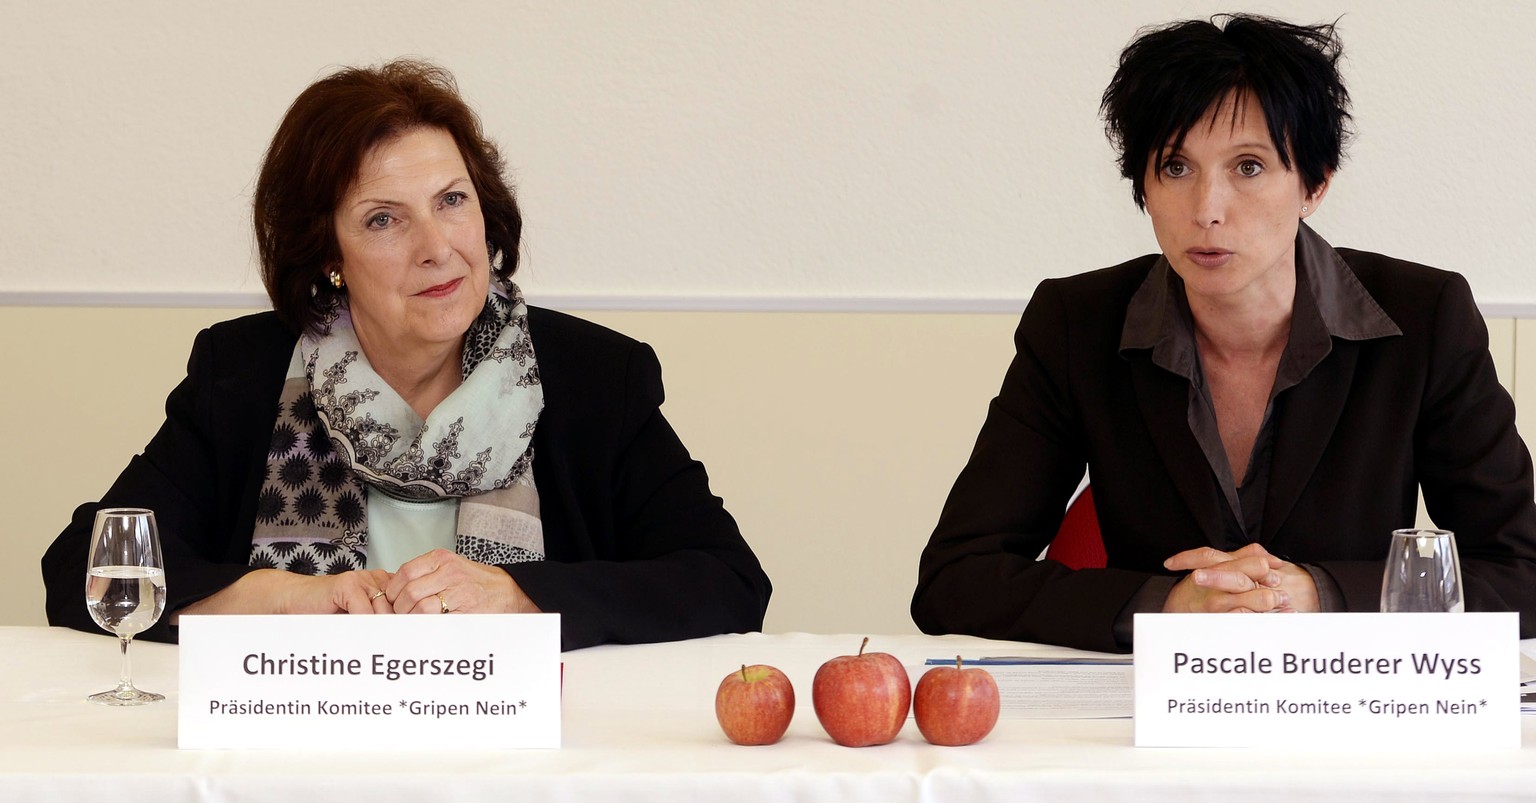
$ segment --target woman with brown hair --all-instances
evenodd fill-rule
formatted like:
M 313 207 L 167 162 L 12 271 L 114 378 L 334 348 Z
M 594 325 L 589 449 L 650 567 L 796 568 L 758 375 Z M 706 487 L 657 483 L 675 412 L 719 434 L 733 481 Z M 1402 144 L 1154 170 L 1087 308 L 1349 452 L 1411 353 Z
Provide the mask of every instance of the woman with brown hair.
M 197 337 L 185 379 L 168 397 L 166 423 L 99 502 L 81 506 L 42 560 L 50 623 L 92 631 L 82 587 L 90 524 L 97 508 L 130 505 L 156 511 L 165 552 L 168 616 L 144 636 L 174 640 L 174 620 L 183 613 L 345 613 L 559 612 L 565 647 L 672 640 L 760 628 L 771 585 L 733 520 L 658 409 L 663 399 L 659 364 L 648 345 L 554 311 L 528 307 L 514 283 L 522 221 L 500 157 L 446 71 L 412 60 L 341 71 L 306 88 L 289 109 L 268 150 L 256 187 L 253 222 L 272 311 L 211 326 Z

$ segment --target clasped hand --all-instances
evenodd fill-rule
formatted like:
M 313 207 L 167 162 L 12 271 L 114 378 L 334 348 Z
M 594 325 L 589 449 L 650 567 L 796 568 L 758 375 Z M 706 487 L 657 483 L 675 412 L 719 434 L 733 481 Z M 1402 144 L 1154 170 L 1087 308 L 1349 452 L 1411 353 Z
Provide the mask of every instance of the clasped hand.
M 497 567 L 478 563 L 445 549 L 435 549 L 401 565 L 394 573 L 378 570 L 359 570 L 326 577 L 306 578 L 314 582 L 289 598 L 288 611 L 294 613 L 404 614 L 409 613 L 520 613 L 539 612 L 538 607 L 526 596 L 507 572 Z
M 1191 572 L 1174 586 L 1163 606 L 1163 612 L 1232 612 L 1236 613 L 1316 611 L 1320 610 L 1316 587 L 1311 575 L 1303 568 L 1273 555 L 1256 543 L 1231 552 L 1205 547 L 1177 553 L 1163 563 L 1168 570 Z

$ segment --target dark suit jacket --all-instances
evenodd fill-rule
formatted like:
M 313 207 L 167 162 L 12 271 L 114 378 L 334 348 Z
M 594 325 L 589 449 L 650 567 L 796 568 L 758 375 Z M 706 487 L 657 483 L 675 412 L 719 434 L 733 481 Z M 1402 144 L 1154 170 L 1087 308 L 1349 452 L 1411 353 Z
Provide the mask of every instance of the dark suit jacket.
M 1145 581 L 1175 552 L 1202 546 L 1222 547 L 1223 494 L 1186 421 L 1188 381 L 1153 365 L 1147 351 L 1118 352 L 1127 305 L 1157 259 L 1150 256 L 1084 275 L 1041 283 L 1016 332 L 1017 353 L 920 562 L 911 616 L 926 633 L 959 633 L 1115 651 L 1112 622 Z M 1455 274 L 1364 252 L 1337 251 L 1404 334 L 1368 341 L 1333 340 L 1333 350 L 1302 383 L 1277 396 L 1275 440 L 1260 543 L 1272 553 L 1324 569 L 1338 584 L 1350 611 L 1376 611 L 1389 533 L 1414 523 L 1419 484 L 1433 520 L 1457 534 L 1468 610 L 1520 611 L 1522 637 L 1536 636 L 1536 521 L 1530 457 L 1515 428 L 1513 402 L 1496 380 L 1486 330 L 1464 279 Z M 1086 463 L 1108 558 L 1108 569 L 1073 571 L 1054 561 L 1035 559 L 1053 536 Z
M 710 493 L 704 467 L 692 459 L 658 409 L 664 398 L 659 363 L 650 347 L 612 331 L 557 312 L 532 307 L 528 318 L 545 394 L 545 406 L 534 437 L 535 471 L 548 560 L 504 567 L 541 610 L 560 613 L 565 650 L 606 642 L 657 642 L 760 629 L 770 592 L 770 582 L 719 499 Z M 247 573 L 257 496 L 261 486 L 281 388 L 296 340 L 270 312 L 217 324 L 198 335 L 184 381 L 167 397 L 167 420 L 143 453 L 134 459 L 99 503 L 82 505 L 43 558 L 49 623 L 102 633 L 86 613 L 83 591 L 89 532 L 96 509 L 109 506 L 144 506 L 156 511 L 167 569 L 168 613 L 221 589 Z M 174 640 L 163 620 L 144 637 Z

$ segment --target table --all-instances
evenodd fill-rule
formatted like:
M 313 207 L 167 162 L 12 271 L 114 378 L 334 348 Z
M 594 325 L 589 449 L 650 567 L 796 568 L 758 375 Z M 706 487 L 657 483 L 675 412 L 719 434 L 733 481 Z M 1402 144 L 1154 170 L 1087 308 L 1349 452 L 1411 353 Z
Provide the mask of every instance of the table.
M 381 803 L 404 801 L 636 800 L 640 801 L 1067 800 L 1392 800 L 1415 799 L 1498 800 L 1536 796 L 1536 717 L 1522 717 L 1525 749 L 1475 753 L 1333 752 L 1134 748 L 1131 720 L 1003 720 L 983 743 L 958 749 L 927 745 L 911 721 L 891 745 L 856 749 L 837 747 L 822 732 L 811 708 L 810 681 L 821 661 L 858 650 L 859 636 L 793 634 L 724 636 L 671 644 L 599 647 L 564 654 L 564 747 L 559 750 L 487 751 L 473 746 L 414 743 L 407 729 L 399 733 L 399 750 L 383 752 L 183 751 L 176 748 L 177 647 L 139 642 L 133 646 L 135 680 L 141 688 L 167 693 L 169 703 L 128 710 L 86 704 L 84 694 L 110 687 L 117 677 L 118 653 L 110 637 L 49 628 L 0 627 L 0 800 L 224 801 L 345 799 Z M 760 661 L 781 667 L 796 686 L 799 708 L 784 742 L 770 747 L 739 747 L 726 741 L 713 718 L 713 693 L 720 679 L 733 668 Z M 960 637 L 876 636 L 869 649 L 890 652 L 910 665 L 935 656 L 962 654 L 1061 654 L 1062 649 Z

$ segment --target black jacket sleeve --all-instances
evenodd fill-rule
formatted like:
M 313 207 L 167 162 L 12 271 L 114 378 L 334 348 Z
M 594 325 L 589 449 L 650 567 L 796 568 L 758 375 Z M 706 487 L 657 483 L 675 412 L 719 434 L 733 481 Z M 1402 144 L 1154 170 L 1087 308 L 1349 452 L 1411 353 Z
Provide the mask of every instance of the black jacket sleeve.
M 663 396 L 659 364 L 649 346 L 589 323 L 546 310 L 532 309 L 530 317 L 547 402 L 535 434 L 535 470 L 548 556 L 546 561 L 505 567 L 542 610 L 561 613 L 565 649 L 607 642 L 652 642 L 760 629 L 770 590 L 768 579 L 719 499 L 710 493 L 704 469 L 688 453 L 659 411 Z M 42 561 L 49 623 L 100 633 L 84 606 L 85 568 L 91 522 L 97 508 L 114 506 L 144 506 L 156 511 L 167 570 L 167 613 L 227 587 L 246 573 L 256 506 L 283 378 L 295 342 L 270 312 L 216 325 L 198 336 L 185 378 L 166 400 L 166 421 L 142 454 L 136 456 L 100 502 L 82 505 Z M 175 633 L 163 620 L 141 637 L 174 641 Z
M 550 559 L 505 567 L 540 609 L 562 614 L 563 648 L 570 649 L 602 643 L 646 643 L 760 629 L 772 586 L 720 499 L 710 492 L 705 468 L 691 457 L 659 409 L 664 397 L 659 363 L 650 347 L 630 340 L 613 361 L 611 387 L 588 386 L 579 398 L 571 398 L 559 380 L 545 371 L 546 409 L 536 440 L 535 469 Z M 603 358 L 590 351 L 581 386 L 604 375 Z M 594 404 L 592 394 L 623 399 L 619 404 Z M 559 358 L 561 344 L 546 337 L 551 357 Z
M 139 638 L 172 642 L 175 637 L 167 622 L 171 612 L 226 587 L 251 570 L 243 559 L 249 548 L 250 523 L 241 528 L 236 521 L 249 477 L 232 467 L 231 451 L 265 450 L 260 443 L 241 449 L 237 435 L 241 423 L 260 429 L 260 422 L 246 421 L 219 398 L 218 365 L 240 359 L 219 353 L 220 338 L 206 329 L 195 340 L 185 379 L 170 393 L 165 404 L 166 420 L 141 454 L 135 456 L 99 502 L 83 504 L 44 555 L 42 565 L 49 624 L 104 633 L 87 614 L 84 597 L 84 581 L 92 524 L 97 510 L 112 507 L 145 507 L 155 512 L 166 570 L 167 588 L 166 614 Z M 276 392 L 266 407 L 275 409 Z M 265 423 L 269 431 L 273 418 L 269 412 Z M 245 393 L 246 401 L 261 403 Z
M 1412 444 L 1413 468 L 1431 520 L 1456 534 L 1467 611 L 1519 611 L 1522 638 L 1536 637 L 1536 507 L 1533 503 L 1532 463 L 1527 449 L 1516 428 L 1513 400 L 1499 382 L 1489 350 L 1488 332 L 1464 277 L 1447 272 L 1427 321 L 1423 327 L 1404 322 L 1409 337 L 1424 337 L 1425 379 L 1418 387 L 1404 385 L 1404 398 L 1380 402 L 1418 410 L 1413 432 L 1398 435 Z M 1384 560 L 1318 562 L 1340 586 L 1348 611 L 1378 611 Z M 1372 456 L 1361 456 L 1363 469 L 1368 469 Z
M 920 562 L 911 615 L 926 633 L 950 632 L 1114 651 L 1113 619 L 1172 554 L 1216 542 L 1203 533 L 1219 532 L 1220 490 L 1186 428 L 1186 381 L 1115 349 L 1132 276 L 1111 270 L 1043 283 L 1025 312 L 1016 337 L 1017 354 Z M 1522 637 L 1536 636 L 1536 518 L 1530 456 L 1515 427 L 1513 403 L 1495 376 L 1486 330 L 1463 277 L 1364 252 L 1342 251 L 1349 267 L 1402 330 L 1401 335 L 1354 341 L 1335 336 L 1332 353 L 1277 403 L 1279 421 L 1261 541 L 1272 553 L 1318 568 L 1336 582 L 1350 611 L 1377 611 L 1389 533 L 1411 525 L 1420 486 L 1432 519 L 1458 534 L 1467 610 L 1520 612 Z M 1057 531 L 1065 502 L 1085 463 L 1089 465 L 1110 568 L 1072 571 L 1052 560 L 1035 560 Z
M 954 485 L 919 564 L 919 579 L 910 610 L 915 623 L 927 634 L 959 633 L 991 638 L 1050 643 L 1102 651 L 1121 649 L 1113 637 L 1113 620 L 1151 574 L 1114 568 L 1073 570 L 1056 561 L 1036 559 L 1054 537 L 1071 494 L 1083 472 L 1087 459 L 1071 382 L 1072 358 L 1066 311 L 1053 281 L 1043 282 L 1028 305 L 1015 335 L 1016 355 L 990 408 L 969 460 Z

